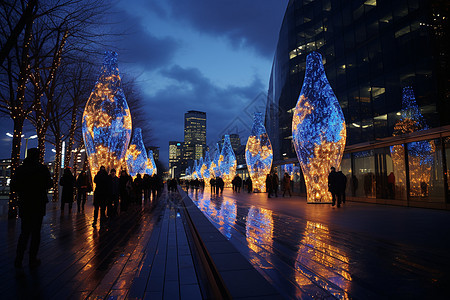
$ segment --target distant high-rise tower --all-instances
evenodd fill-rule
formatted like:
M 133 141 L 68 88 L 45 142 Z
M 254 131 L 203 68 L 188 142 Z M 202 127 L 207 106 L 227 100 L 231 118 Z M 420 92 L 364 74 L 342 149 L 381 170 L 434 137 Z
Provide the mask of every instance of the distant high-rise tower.
M 182 167 L 183 153 L 183 143 L 178 141 L 169 141 L 169 170 L 172 177 L 177 177 L 181 174 L 180 173 L 184 171 Z
M 206 113 L 198 111 L 188 111 L 185 115 L 184 140 L 184 160 L 194 160 L 199 159 L 203 156 L 206 146 Z

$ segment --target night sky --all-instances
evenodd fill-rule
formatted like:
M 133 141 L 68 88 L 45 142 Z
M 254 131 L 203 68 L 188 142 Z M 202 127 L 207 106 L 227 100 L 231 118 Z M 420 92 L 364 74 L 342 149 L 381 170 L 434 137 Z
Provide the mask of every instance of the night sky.
M 160 147 L 160 160 L 167 165 L 169 140 L 183 141 L 184 113 L 190 110 L 198 110 L 207 112 L 207 144 L 215 143 L 223 133 L 247 126 L 251 128 L 251 111 L 264 109 L 263 104 L 265 100 L 260 93 L 267 93 L 270 70 L 281 24 L 288 0 L 244 0 L 216 1 L 194 0 L 185 1 L 168 0 L 164 1 L 154 0 L 120 0 L 111 10 L 111 29 L 128 33 L 115 41 L 113 47 L 119 54 L 118 61 L 122 77 L 130 76 L 136 79 L 152 131 L 152 145 Z M 0 122 L 3 133 L 0 139 L 0 158 L 10 158 L 11 138 L 6 137 L 5 132 L 12 132 L 12 122 L 4 117 Z M 31 126 L 23 132 L 28 136 L 35 134 Z M 29 140 L 29 148 L 37 145 L 36 140 Z M 242 144 L 246 142 L 247 136 L 241 136 Z

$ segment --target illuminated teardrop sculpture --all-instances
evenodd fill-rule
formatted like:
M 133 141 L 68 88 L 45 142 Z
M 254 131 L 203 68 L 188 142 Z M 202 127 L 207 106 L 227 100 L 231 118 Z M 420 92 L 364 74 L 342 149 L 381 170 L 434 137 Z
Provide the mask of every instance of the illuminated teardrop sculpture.
M 220 148 L 218 143 L 216 143 L 216 147 L 215 151 L 214 158 L 211 162 L 210 168 L 210 172 L 212 177 L 220 177 L 221 175 L 219 166 L 220 152 Z
M 299 98 L 294 111 L 292 124 L 293 142 L 305 179 L 307 191 L 307 203 L 331 203 L 332 199 L 331 194 L 328 190 L 328 175 L 332 166 L 338 169 L 342 158 L 346 140 L 346 128 L 345 121 L 342 110 L 336 97 L 326 77 L 324 68 L 322 62 L 322 57 L 318 52 L 313 52 L 307 55 L 305 77 Z
M 273 159 L 273 153 L 272 146 L 263 123 L 263 114 L 257 111 L 254 115 L 254 120 L 251 132 L 247 142 L 245 154 L 248 171 L 252 180 L 254 189 L 258 192 L 262 192 L 266 190 L 265 183 L 266 177 L 270 172 Z
M 434 141 L 418 141 L 408 143 L 408 159 L 410 183 L 410 196 L 428 196 L 428 189 L 430 182 L 432 168 L 434 161 L 435 146 Z M 416 102 L 413 89 L 410 87 L 404 87 L 402 97 L 402 105 L 401 116 L 394 126 L 393 136 L 397 136 L 409 133 L 428 129 L 426 122 Z M 390 151 L 394 166 L 394 170 L 395 186 L 400 186 L 401 190 L 406 184 L 405 151 L 404 146 L 403 144 L 395 145 L 390 147 Z
M 154 160 L 153 151 L 151 150 L 148 151 L 147 160 L 146 169 L 145 173 L 151 176 L 155 175 L 157 174 L 157 170 L 156 165 Z
M 209 186 L 209 182 L 211 178 L 211 174 L 210 170 L 211 162 L 210 157 L 209 150 L 206 150 L 205 152 L 205 156 L 203 162 L 203 164 L 201 170 L 201 175 L 205 183 L 205 185 Z
M 196 159 L 194 162 L 194 164 L 192 168 L 192 178 L 194 179 L 198 179 L 198 172 L 197 174 L 198 164 Z
M 231 182 L 234 177 L 236 173 L 237 161 L 234 152 L 232 148 L 230 139 L 229 135 L 224 135 L 224 142 L 222 150 L 220 155 L 219 162 L 219 168 L 221 175 L 226 187 L 231 187 Z
M 145 147 L 142 138 L 142 132 L 140 128 L 135 128 L 132 140 L 128 149 L 126 159 L 128 170 L 129 175 L 133 177 L 137 176 L 137 174 L 141 174 L 141 177 L 146 171 L 147 161 L 147 157 Z
M 94 88 L 86 104 L 82 119 L 82 132 L 91 173 L 93 178 L 97 173 L 101 166 L 105 166 L 108 172 L 112 169 L 120 170 L 122 166 L 125 167 L 125 158 L 131 135 L 132 125 L 132 121 L 130 111 L 121 86 L 121 80 L 117 63 L 117 53 L 113 52 L 106 52 L 102 68 Z
M 200 180 L 201 178 L 202 180 L 201 169 L 202 171 L 203 161 L 203 157 L 202 157 L 198 160 L 197 169 L 197 174 Z

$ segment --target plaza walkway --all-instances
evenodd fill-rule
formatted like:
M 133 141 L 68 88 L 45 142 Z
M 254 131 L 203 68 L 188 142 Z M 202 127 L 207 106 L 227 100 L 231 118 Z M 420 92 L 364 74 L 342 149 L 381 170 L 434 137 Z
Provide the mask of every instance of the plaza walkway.
M 8 221 L 3 212 L 0 222 L 1 237 L 0 248 L 0 293 L 2 299 L 217 299 L 225 298 L 242 299 L 405 299 L 446 298 L 450 279 L 448 270 L 450 266 L 450 212 L 433 210 L 354 203 L 347 203 L 340 209 L 326 205 L 308 205 L 303 197 L 267 199 L 267 194 L 234 193 L 226 188 L 223 195 L 211 195 L 208 190 L 186 192 L 179 188 L 179 193 L 164 192 L 158 204 L 136 205 L 106 226 L 92 228 L 92 206 L 88 205 L 85 213 L 61 213 L 57 205 L 50 202 L 43 226 L 40 254 L 43 264 L 35 270 L 29 269 L 25 260 L 23 269 L 17 271 L 13 266 L 16 244 L 20 228 L 20 221 Z
M 0 243 L 0 299 L 178 299 L 202 299 L 183 224 L 177 209 L 168 204 L 170 196 L 165 192 L 159 205 L 146 204 L 142 205 L 131 205 L 129 210 L 103 226 L 92 227 L 93 206 L 88 203 L 84 213 L 77 213 L 75 208 L 70 214 L 67 208 L 63 215 L 56 204 L 50 203 L 43 225 L 41 246 L 39 253 L 42 263 L 40 267 L 30 270 L 26 258 L 22 269 L 14 269 L 13 264 L 17 239 L 20 232 L 20 222 L 6 220 L 3 216 L 0 222 L 2 236 L 7 238 Z
M 339 209 L 330 205 L 306 204 L 306 199 L 302 197 L 283 198 L 279 197 L 267 199 L 267 194 L 232 193 L 231 189 L 225 189 L 223 195 L 210 195 L 209 188 L 203 192 L 190 190 L 185 198 L 185 202 L 193 201 L 225 237 L 286 298 L 319 299 L 435 299 L 448 298 L 448 288 L 450 281 L 450 212 L 434 210 L 347 202 Z

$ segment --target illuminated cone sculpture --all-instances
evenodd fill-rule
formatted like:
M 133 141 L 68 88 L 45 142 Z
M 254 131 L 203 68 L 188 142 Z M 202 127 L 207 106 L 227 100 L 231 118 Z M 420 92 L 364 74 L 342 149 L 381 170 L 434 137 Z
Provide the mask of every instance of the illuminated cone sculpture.
M 142 132 L 140 128 L 135 128 L 132 140 L 129 147 L 127 152 L 126 159 L 128 170 L 129 176 L 136 177 L 140 173 L 142 177 L 144 173 L 145 175 L 147 164 L 147 156 L 144 144 L 142 138 Z
M 206 150 L 205 155 L 203 162 L 203 164 L 201 170 L 201 174 L 206 186 L 209 186 L 210 184 L 211 174 L 210 170 L 211 162 L 210 157 L 209 150 Z
M 157 170 L 156 165 L 154 160 L 153 151 L 151 150 L 148 151 L 147 160 L 146 169 L 145 173 L 151 176 L 155 175 L 157 174 Z
M 408 144 L 408 159 L 410 179 L 410 196 L 427 196 L 431 175 L 431 171 L 434 161 L 435 145 L 433 141 L 417 141 Z M 426 122 L 420 111 L 415 99 L 414 93 L 412 87 L 406 87 L 403 89 L 402 102 L 402 107 L 400 120 L 395 123 L 393 136 L 395 136 L 428 129 Z M 405 150 L 403 145 L 395 145 L 390 147 L 391 156 L 393 161 L 394 167 L 395 185 L 406 186 Z
M 220 155 L 219 162 L 219 168 L 221 175 L 226 187 L 231 187 L 231 182 L 234 177 L 236 173 L 237 161 L 233 150 L 231 144 L 229 135 L 225 135 L 223 147 Z
M 216 143 L 216 147 L 215 151 L 214 158 L 211 162 L 210 168 L 210 172 L 212 177 L 220 177 L 221 175 L 219 167 L 220 152 L 220 148 L 218 143 Z
M 263 192 L 266 190 L 265 183 L 266 177 L 270 172 L 273 159 L 273 152 L 271 144 L 265 128 L 263 124 L 263 114 L 257 111 L 254 116 L 254 120 L 251 133 L 247 142 L 245 154 L 248 171 L 252 180 L 254 190 L 258 192 Z
M 101 166 L 105 166 L 108 172 L 112 169 L 120 170 L 122 166 L 125 167 L 125 158 L 131 135 L 132 125 L 132 121 L 130 111 L 121 86 L 121 80 L 117 63 L 117 53 L 113 52 L 106 52 L 103 65 L 101 71 L 94 88 L 86 104 L 82 119 L 82 132 L 91 173 L 93 178 L 97 173 Z
M 198 167 L 197 159 L 196 161 L 195 159 L 194 164 L 192 170 L 192 179 L 197 179 L 199 178 L 198 175 L 197 171 Z
M 336 97 L 326 77 L 324 68 L 322 62 L 322 56 L 316 52 L 312 52 L 307 56 L 305 76 L 304 81 L 298 101 L 295 108 L 292 124 L 292 129 L 293 143 L 304 175 L 307 192 L 307 203 L 331 203 L 332 199 L 331 194 L 328 190 L 328 175 L 332 166 L 338 169 L 342 158 L 346 140 L 346 128 L 345 121 L 342 110 Z

